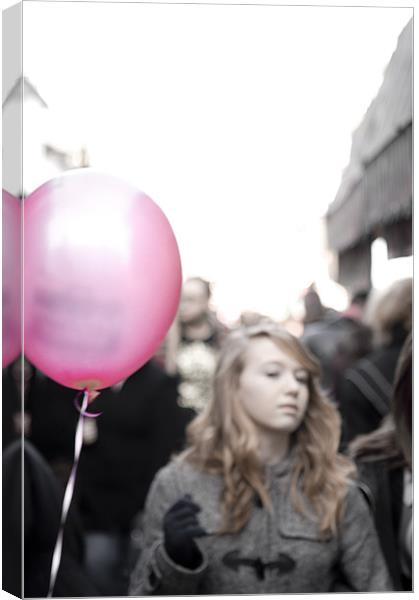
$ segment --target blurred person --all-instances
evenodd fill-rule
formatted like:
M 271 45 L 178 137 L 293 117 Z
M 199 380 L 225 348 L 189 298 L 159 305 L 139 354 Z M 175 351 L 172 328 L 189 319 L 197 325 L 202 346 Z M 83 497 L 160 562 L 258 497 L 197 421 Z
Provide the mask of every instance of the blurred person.
M 3 450 L 2 482 L 3 540 L 2 568 L 3 575 L 2 588 L 11 594 L 20 597 L 47 597 L 50 579 L 52 558 L 60 526 L 63 492 L 51 469 L 35 447 L 27 439 L 23 443 L 20 439 L 13 442 Z M 84 568 L 84 539 L 79 516 L 73 505 L 68 514 L 65 526 L 60 564 L 52 593 L 52 597 L 92 597 L 98 595 L 98 590 Z M 23 500 L 23 524 L 22 521 L 22 496 Z
M 217 357 L 226 329 L 220 322 L 210 307 L 211 295 L 211 286 L 209 282 L 199 277 L 192 277 L 184 281 L 178 315 L 170 330 L 165 343 L 165 366 L 168 373 L 179 378 L 179 404 L 199 412 L 209 402 L 212 392 L 212 380 L 216 364 Z
M 85 533 L 86 552 L 85 561 L 87 571 L 102 596 L 126 595 L 128 586 L 129 562 L 137 551 L 136 543 L 132 536 L 150 484 L 157 470 L 167 463 L 172 453 L 183 448 L 186 426 L 194 415 L 193 411 L 177 406 L 177 382 L 166 374 L 152 359 L 127 379 L 101 391 L 89 406 L 89 412 L 102 413 L 96 418 L 84 418 L 83 445 L 79 463 L 73 500 L 80 512 Z M 64 486 L 73 464 L 75 430 L 79 415 L 74 406 L 76 391 L 62 386 L 38 373 L 30 400 L 32 423 L 31 439 L 48 460 Z
M 412 327 L 412 278 L 407 278 L 395 282 L 376 297 L 372 297 L 366 308 L 365 321 L 372 328 L 373 341 L 373 350 L 346 370 L 337 385 L 336 398 L 343 422 L 342 435 L 342 448 L 346 447 L 351 440 L 358 435 L 372 431 L 378 427 L 383 417 L 389 413 L 393 382 L 397 361 L 404 342 Z
M 2 370 L 2 443 L 3 449 L 13 441 L 30 432 L 30 415 L 26 408 L 26 402 L 34 372 L 34 369 L 28 361 L 21 356 Z
M 78 392 L 71 388 L 66 387 L 50 379 L 43 373 L 36 369 L 33 378 L 27 399 L 27 410 L 31 423 L 31 427 L 27 434 L 27 438 L 36 448 L 47 462 L 60 483 L 63 490 L 64 489 L 71 471 L 74 458 L 74 447 L 75 433 L 79 415 L 74 404 L 74 400 Z
M 303 321 L 305 326 L 314 323 L 320 322 L 327 318 L 336 314 L 335 310 L 328 307 L 323 304 L 314 283 L 312 283 L 307 289 L 303 295 L 304 313 Z
M 19 383 L 14 379 L 12 367 L 10 365 L 2 369 L 2 445 L 3 449 L 16 439 L 21 436 L 21 430 L 18 426 L 21 420 L 22 402 Z
M 322 312 L 323 316 L 313 321 L 305 322 L 303 333 L 301 339 L 307 347 L 320 361 L 322 368 L 321 382 L 323 387 L 332 398 L 336 400 L 336 390 L 340 379 L 347 368 L 371 351 L 371 330 L 369 326 L 363 323 L 363 314 L 368 291 L 359 289 L 352 297 L 346 310 L 340 313 L 336 311 Z
M 391 590 L 391 586 L 367 503 L 352 479 L 355 469 L 351 460 L 337 453 L 339 438 L 339 414 L 318 386 L 319 365 L 296 338 L 275 324 L 260 324 L 233 331 L 224 342 L 218 363 L 212 400 L 188 428 L 189 448 L 156 475 L 147 499 L 144 524 L 145 548 L 131 578 L 130 593 L 134 595 L 166 595 L 286 593 L 312 593 L 338 590 L 369 591 Z
M 322 303 L 320 297 L 313 284 L 306 290 L 308 291 L 303 295 L 304 311 L 304 319 L 303 317 L 304 324 L 308 324 L 319 321 L 323 320 L 325 316 L 325 308 Z
M 360 479 L 370 501 L 380 542 L 394 585 L 394 589 L 400 591 L 412 591 L 412 339 L 411 334 L 406 340 L 400 355 L 396 370 L 395 381 L 390 413 L 384 418 L 379 428 L 370 433 L 356 437 L 349 446 L 349 453 L 357 462 Z

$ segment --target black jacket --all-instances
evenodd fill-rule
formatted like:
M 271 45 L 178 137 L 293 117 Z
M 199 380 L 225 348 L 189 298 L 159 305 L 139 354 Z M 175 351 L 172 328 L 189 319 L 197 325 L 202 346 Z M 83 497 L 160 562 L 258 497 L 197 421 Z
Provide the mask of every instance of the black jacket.
M 2 369 L 2 445 L 3 449 L 20 436 L 17 431 L 14 420 L 19 414 L 22 409 L 22 404 L 20 395 L 11 371 L 10 367 Z
M 412 589 L 412 581 L 404 577 L 401 569 L 400 556 L 398 549 L 398 534 L 400 526 L 403 502 L 403 466 L 392 466 L 387 460 L 377 460 L 373 461 L 358 461 L 357 465 L 361 484 L 370 502 L 380 543 L 386 563 L 393 581 L 395 591 L 407 591 Z
M 336 391 L 336 385 L 343 372 L 356 361 L 371 351 L 371 330 L 359 321 L 342 314 L 335 314 L 323 319 L 306 325 L 301 340 L 306 347 L 315 355 L 320 362 L 322 370 L 321 378 L 322 386 L 334 395 Z
M 101 412 L 101 415 L 87 424 L 96 429 L 97 438 L 89 443 L 87 439 L 82 448 L 77 476 L 75 495 L 85 529 L 92 530 L 127 533 L 131 529 L 134 517 L 142 509 L 149 486 L 156 471 L 166 463 L 173 452 L 181 450 L 183 446 L 186 426 L 194 415 L 193 411 L 177 405 L 177 379 L 168 376 L 154 361 L 150 361 L 126 380 L 119 392 L 110 387 L 102 391 L 89 407 L 89 412 Z M 73 460 L 75 429 L 79 415 L 74 406 L 76 391 L 59 385 L 47 379 L 38 378 L 38 382 L 31 394 L 32 430 L 32 440 L 54 466 L 57 472 L 67 476 Z
M 338 383 L 336 391 L 336 401 L 342 417 L 342 448 L 346 447 L 348 443 L 358 435 L 371 432 L 379 426 L 383 418 L 389 412 L 397 361 L 405 338 L 393 342 L 390 346 L 379 349 L 363 358 L 347 369 Z
M 45 597 L 48 591 L 52 557 L 59 529 L 63 495 L 59 484 L 50 468 L 40 454 L 29 442 L 25 440 L 23 454 L 21 440 L 17 440 L 3 451 L 3 589 L 14 595 L 22 597 L 21 581 L 22 573 L 21 550 L 22 518 L 22 464 L 24 472 L 24 597 Z M 53 593 L 53 597 L 97 596 L 98 591 L 86 574 L 83 567 L 84 550 L 81 526 L 76 510 L 73 505 L 69 511 L 65 527 L 60 565 Z

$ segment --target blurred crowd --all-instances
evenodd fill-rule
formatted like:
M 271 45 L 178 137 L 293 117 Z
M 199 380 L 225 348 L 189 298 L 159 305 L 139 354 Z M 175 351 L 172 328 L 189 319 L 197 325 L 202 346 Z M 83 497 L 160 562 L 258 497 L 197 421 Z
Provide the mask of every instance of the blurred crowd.
M 126 380 L 101 391 L 88 408 L 99 417 L 83 419 L 83 443 L 70 511 L 65 526 L 62 557 L 53 595 L 63 597 L 177 594 L 412 590 L 412 279 L 399 280 L 382 292 L 358 290 L 342 313 L 324 306 L 314 284 L 305 291 L 302 333 L 297 337 L 268 316 L 246 311 L 230 328 L 220 321 L 212 301 L 211 284 L 198 276 L 185 280 L 177 317 L 156 355 Z M 52 556 L 59 525 L 64 492 L 73 465 L 75 432 L 80 415 L 74 405 L 75 391 L 51 380 L 27 362 L 19 360 L 3 370 L 3 589 L 20 596 L 20 556 L 24 539 L 25 597 L 47 596 Z M 275 386 L 289 400 L 277 424 L 268 405 Z M 24 456 L 24 524 L 21 532 L 20 468 Z

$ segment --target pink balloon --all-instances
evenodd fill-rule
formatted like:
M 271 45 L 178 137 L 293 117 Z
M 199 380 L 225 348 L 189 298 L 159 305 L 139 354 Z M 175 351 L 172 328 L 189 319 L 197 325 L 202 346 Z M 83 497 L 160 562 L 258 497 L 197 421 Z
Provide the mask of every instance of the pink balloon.
M 21 351 L 21 202 L 6 191 L 2 189 L 2 368 L 6 367 L 18 357 Z
M 175 237 L 167 219 L 161 210 L 151 199 L 131 185 L 114 177 L 84 168 L 68 172 L 42 185 L 24 201 L 24 353 L 33 364 L 55 381 L 75 389 L 100 389 L 121 381 L 143 365 L 153 354 L 165 336 L 175 316 L 179 302 L 182 279 L 180 257 Z

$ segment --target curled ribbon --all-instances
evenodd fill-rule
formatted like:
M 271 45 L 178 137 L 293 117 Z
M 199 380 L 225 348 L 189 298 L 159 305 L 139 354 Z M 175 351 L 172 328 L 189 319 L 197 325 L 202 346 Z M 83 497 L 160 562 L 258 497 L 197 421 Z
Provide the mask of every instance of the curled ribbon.
M 60 525 L 54 550 L 51 566 L 49 588 L 47 597 L 50 598 L 52 595 L 61 559 L 64 529 L 74 490 L 76 475 L 83 442 L 83 423 L 85 417 L 96 417 L 102 413 L 89 413 L 86 411 L 89 401 L 89 391 L 85 388 L 83 395 L 82 405 L 80 406 L 78 401 L 80 393 L 76 396 L 75 403 L 80 415 L 76 429 L 75 438 L 74 459 L 72 469 L 65 490 L 62 508 Z
M 103 412 L 91 413 L 86 411 L 83 407 L 84 406 L 80 406 L 79 397 L 80 399 L 81 392 L 74 398 L 74 403 L 78 411 L 82 416 L 90 418 L 95 418 L 101 415 L 102 413 Z M 82 393 L 86 393 L 86 389 L 85 391 Z M 89 397 L 88 399 L 88 404 L 89 402 Z

